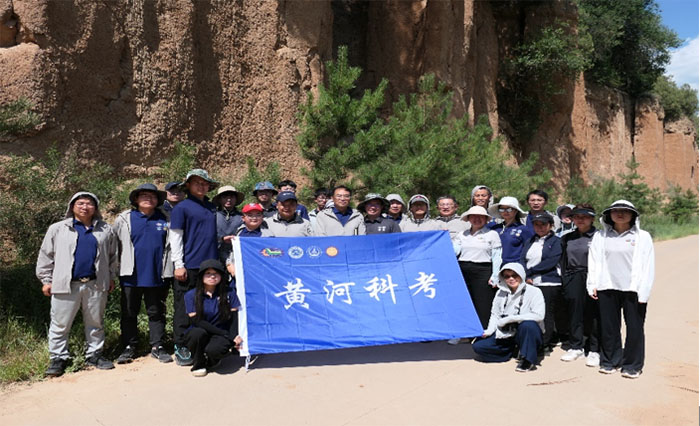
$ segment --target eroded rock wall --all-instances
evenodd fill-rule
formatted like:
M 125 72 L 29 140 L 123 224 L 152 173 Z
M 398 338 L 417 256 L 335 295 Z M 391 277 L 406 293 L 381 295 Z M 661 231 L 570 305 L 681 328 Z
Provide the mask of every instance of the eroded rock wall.
M 194 142 L 198 148 L 198 161 L 240 175 L 246 156 L 253 156 L 260 165 L 280 159 L 285 172 L 297 172 L 302 161 L 294 139 L 296 107 L 322 78 L 322 60 L 330 58 L 332 17 L 329 2 L 168 1 L 134 0 L 118 2 L 23 0 L 0 0 L 0 10 L 19 24 L 14 41 L 0 49 L 0 103 L 23 96 L 33 101 L 44 122 L 35 135 L 3 143 L 3 150 L 41 154 L 50 143 L 57 142 L 62 148 L 76 150 L 85 157 L 105 159 L 122 171 L 135 173 L 158 162 L 169 153 L 175 140 Z M 7 25 L 7 16 L 0 26 Z
M 532 152 L 540 153 L 540 164 L 554 171 L 554 185 L 561 189 L 574 174 L 588 181 L 625 172 L 625 163 L 635 154 L 649 183 L 664 189 L 670 182 L 697 189 L 697 150 L 689 127 L 665 126 L 657 107 L 634 103 L 622 93 L 594 85 L 581 78 L 566 85 L 563 92 L 552 99 L 553 107 L 527 144 L 517 140 L 507 114 L 509 105 L 499 104 L 499 65 L 515 44 L 556 19 L 571 21 L 576 12 L 568 2 L 490 2 L 474 0 L 408 1 L 401 0 L 253 1 L 234 0 L 182 1 L 133 0 L 107 1 L 0 0 L 0 103 L 27 96 L 43 120 L 32 135 L 0 141 L 1 152 L 25 152 L 41 155 L 52 142 L 83 157 L 108 161 L 126 175 L 136 175 L 168 155 L 175 139 L 196 143 L 199 163 L 206 168 L 219 168 L 234 178 L 244 173 L 245 156 L 252 156 L 260 167 L 278 160 L 285 176 L 300 180 L 299 168 L 304 164 L 295 141 L 297 107 L 323 78 L 323 64 L 341 43 L 351 46 L 350 61 L 366 69 L 359 87 L 374 87 L 382 77 L 388 78 L 390 99 L 415 90 L 420 76 L 432 72 L 455 92 L 455 114 L 467 113 L 472 121 L 483 114 L 520 160 Z

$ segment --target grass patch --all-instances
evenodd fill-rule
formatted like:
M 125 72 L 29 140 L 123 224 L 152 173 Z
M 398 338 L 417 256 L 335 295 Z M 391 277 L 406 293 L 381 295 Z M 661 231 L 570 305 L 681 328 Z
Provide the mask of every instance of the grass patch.
M 698 216 L 691 216 L 687 221 L 677 222 L 668 216 L 652 216 L 647 218 L 643 217 L 641 222 L 642 228 L 650 233 L 655 242 L 679 238 L 699 233 Z

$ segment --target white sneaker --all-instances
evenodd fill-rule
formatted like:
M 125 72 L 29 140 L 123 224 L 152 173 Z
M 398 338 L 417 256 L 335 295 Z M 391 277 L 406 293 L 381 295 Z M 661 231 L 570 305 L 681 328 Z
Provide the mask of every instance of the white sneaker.
M 581 349 L 570 349 L 563 355 L 559 358 L 563 361 L 568 362 L 574 361 L 579 358 L 583 356 L 584 356 L 584 351 Z
M 196 377 L 203 377 L 207 375 L 207 373 L 208 373 L 206 368 L 202 368 L 194 370 L 191 371 L 193 376 Z
M 459 344 L 461 339 L 459 338 L 455 338 L 447 340 L 447 343 L 450 345 L 457 345 Z
M 589 352 L 589 353 L 586 359 L 586 366 L 591 367 L 599 367 L 600 363 L 600 357 L 599 353 L 595 352 Z

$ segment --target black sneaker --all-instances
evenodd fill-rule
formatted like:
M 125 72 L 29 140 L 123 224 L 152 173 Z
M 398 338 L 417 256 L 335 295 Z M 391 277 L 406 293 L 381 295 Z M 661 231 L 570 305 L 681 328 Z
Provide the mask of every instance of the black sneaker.
M 46 371 L 45 370 L 45 375 L 49 377 L 57 377 L 63 375 L 68 364 L 68 360 L 59 358 L 52 358 L 48 367 Z
M 156 346 L 158 347 L 153 347 L 151 351 L 151 356 L 156 359 L 163 363 L 167 363 L 172 362 L 172 358 L 170 354 L 169 355 L 163 346 Z
M 129 345 L 127 345 L 124 350 L 119 356 L 116 360 L 117 364 L 125 364 L 133 362 L 133 361 L 136 356 L 135 351 L 133 347 Z
M 189 366 L 193 365 L 194 361 L 192 357 L 191 353 L 188 348 L 184 346 L 179 347 L 175 344 L 175 357 L 177 365 L 182 366 Z
M 523 358 L 518 363 L 515 370 L 518 372 L 525 372 L 532 371 L 536 369 L 536 366 L 534 365 L 530 362 Z
M 111 361 L 104 357 L 101 352 L 97 352 L 90 357 L 86 359 L 85 363 L 89 366 L 104 370 L 113 369 L 114 365 Z

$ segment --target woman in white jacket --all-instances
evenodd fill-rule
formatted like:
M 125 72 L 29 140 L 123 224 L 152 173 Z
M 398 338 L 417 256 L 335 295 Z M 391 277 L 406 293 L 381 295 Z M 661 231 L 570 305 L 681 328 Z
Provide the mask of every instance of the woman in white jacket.
M 507 263 L 501 267 L 499 275 L 499 290 L 493 300 L 491 315 L 488 325 L 481 339 L 477 339 L 472 345 L 474 352 L 478 354 L 482 362 L 507 362 L 511 358 L 516 347 L 519 349 L 520 358 L 515 371 L 524 372 L 534 370 L 538 357 L 538 351 L 542 344 L 542 337 L 544 330 L 545 302 L 541 290 L 534 286 L 525 283 L 526 277 L 524 267 L 518 263 Z
M 628 378 L 638 378 L 642 371 L 644 360 L 644 323 L 648 301 L 654 278 L 654 251 L 652 239 L 649 233 L 639 228 L 639 213 L 631 202 L 624 200 L 617 200 L 604 210 L 601 218 L 602 228 L 594 236 L 589 250 L 587 288 L 588 294 L 599 301 L 601 328 L 600 372 L 606 374 L 615 373 L 618 368 L 622 368 L 622 376 Z M 626 336 L 624 350 L 622 346 L 620 332 L 621 322 L 621 310 L 624 316 L 626 327 Z

